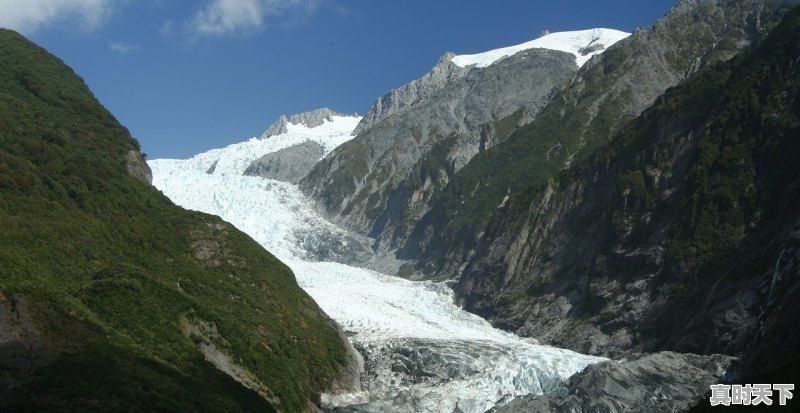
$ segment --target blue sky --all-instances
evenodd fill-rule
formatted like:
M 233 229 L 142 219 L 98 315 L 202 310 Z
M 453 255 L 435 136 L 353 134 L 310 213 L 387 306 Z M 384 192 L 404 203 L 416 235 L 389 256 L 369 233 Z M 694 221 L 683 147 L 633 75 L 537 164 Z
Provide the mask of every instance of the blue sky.
M 364 113 L 378 96 L 426 73 L 444 52 L 474 53 L 529 41 L 546 29 L 552 32 L 602 27 L 630 31 L 650 24 L 670 8 L 675 0 L 562 0 L 558 1 L 508 0 L 491 1 L 409 0 L 397 1 L 361 0 L 0 0 L 0 26 L 16 29 L 64 60 L 80 74 L 100 100 L 137 138 L 150 158 L 173 157 L 184 158 L 208 149 L 238 142 L 259 134 L 281 114 L 290 114 L 325 106 L 339 111 Z

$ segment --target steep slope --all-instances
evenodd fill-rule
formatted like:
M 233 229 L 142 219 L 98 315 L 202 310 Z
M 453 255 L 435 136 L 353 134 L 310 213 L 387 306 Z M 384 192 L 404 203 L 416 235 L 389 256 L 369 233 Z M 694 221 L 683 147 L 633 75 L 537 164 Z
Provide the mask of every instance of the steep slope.
M 491 217 L 506 213 L 499 210 L 506 197 L 523 197 L 544 185 L 561 170 L 585 158 L 609 140 L 621 127 L 648 107 L 668 88 L 678 84 L 707 64 L 730 58 L 776 23 L 785 10 L 785 3 L 768 0 L 713 0 L 700 2 L 684 0 L 650 28 L 638 31 L 583 67 L 532 123 L 515 129 L 507 141 L 479 154 L 469 164 L 450 179 L 446 187 L 432 196 L 430 211 L 415 226 L 400 252 L 400 258 L 420 260 L 418 268 L 430 276 L 450 277 L 457 273 L 468 259 Z
M 608 361 L 589 366 L 569 379 L 569 393 L 555 396 L 529 396 L 517 399 L 506 405 L 489 411 L 493 413 L 584 413 L 607 412 L 684 412 L 703 397 L 710 385 L 717 383 L 727 368 L 731 357 L 716 355 L 704 357 L 692 354 L 683 354 L 667 352 L 645 355 L 633 360 Z
M 293 115 L 287 118 L 284 114 L 264 132 L 259 139 L 261 143 L 251 140 L 248 151 L 257 151 L 265 154 L 252 161 L 243 173 L 248 176 L 258 176 L 293 183 L 297 183 L 306 176 L 322 157 L 330 153 L 334 148 L 351 139 L 351 133 L 355 125 L 359 124 L 361 117 L 342 115 L 327 108 Z M 207 173 L 213 173 L 217 164 L 213 163 Z M 272 151 L 273 147 L 279 149 Z
M 328 108 L 320 108 L 311 111 L 295 114 L 288 117 L 281 115 L 277 121 L 268 127 L 266 131 L 261 135 L 260 139 L 267 139 L 273 136 L 289 133 L 289 125 L 296 126 L 303 126 L 309 128 L 314 128 L 323 125 L 326 121 L 330 122 L 333 121 L 334 116 L 339 117 L 347 117 L 347 115 L 336 112 Z
M 667 91 L 654 105 L 622 130 L 609 144 L 541 187 L 519 196 L 511 196 L 494 216 L 455 289 L 466 307 L 522 334 L 592 354 L 614 355 L 634 351 L 671 350 L 704 354 L 719 353 L 744 356 L 743 377 L 752 378 L 797 366 L 800 342 L 797 338 L 797 293 L 800 288 L 800 121 L 800 8 L 795 8 L 758 48 L 735 59 L 703 70 L 680 86 Z
M 570 36 L 551 34 L 528 44 L 475 56 L 445 55 L 431 72 L 422 78 L 388 94 L 377 101 L 356 130 L 357 137 L 317 165 L 300 185 L 305 192 L 319 200 L 329 216 L 352 229 L 378 238 L 378 249 L 395 249 L 395 237 L 404 239 L 412 224 L 428 211 L 430 195 L 447 184 L 450 177 L 463 167 L 475 154 L 502 140 L 507 134 L 484 125 L 510 116 L 509 126 L 530 121 L 548 101 L 553 92 L 561 87 L 565 78 L 577 70 L 576 58 L 586 59 L 627 34 L 603 29 Z M 574 49 L 574 53 L 540 48 L 562 44 L 565 51 Z
M 159 159 L 147 162 L 152 168 L 154 185 L 181 206 L 218 215 L 253 237 L 294 271 L 298 282 L 346 331 L 348 337 L 365 359 L 360 389 L 337 395 L 321 394 L 321 407 L 336 411 L 393 411 L 482 413 L 494 406 L 523 395 L 561 393 L 568 377 L 600 359 L 538 344 L 492 327 L 484 320 L 455 306 L 450 287 L 426 282 L 415 282 L 332 261 L 358 261 L 360 254 L 372 256 L 369 244 L 361 248 L 359 239 L 327 221 L 315 211 L 313 203 L 294 186 L 287 183 L 242 174 L 253 159 L 280 152 L 301 140 L 325 145 L 351 137 L 350 133 L 356 125 L 352 118 L 334 118 L 333 122 L 313 128 L 303 128 L 263 140 L 254 139 L 205 152 L 185 160 Z M 330 134 L 326 136 L 319 129 L 325 126 Z
M 552 33 L 546 32 L 537 39 L 525 43 L 471 55 L 455 55 L 451 60 L 456 66 L 463 67 L 472 66 L 482 68 L 492 65 L 499 60 L 526 50 L 537 48 L 562 51 L 573 54 L 577 65 L 581 67 L 593 57 L 601 53 L 614 44 L 630 35 L 629 33 L 611 29 L 591 29 L 578 31 Z
M 323 156 L 324 148 L 319 144 L 312 141 L 308 141 L 271 153 L 265 154 L 260 158 L 253 161 L 244 172 L 244 175 L 251 176 L 259 176 L 265 178 L 273 179 L 285 182 L 296 183 L 306 176 L 316 164 Z
M 0 411 L 303 411 L 317 392 L 337 386 L 347 359 L 344 343 L 335 325 L 298 286 L 291 271 L 254 241 L 219 218 L 178 208 L 146 182 L 150 173 L 139 152 L 138 142 L 100 105 L 82 81 L 59 60 L 12 31 L 0 30 L 0 291 Z

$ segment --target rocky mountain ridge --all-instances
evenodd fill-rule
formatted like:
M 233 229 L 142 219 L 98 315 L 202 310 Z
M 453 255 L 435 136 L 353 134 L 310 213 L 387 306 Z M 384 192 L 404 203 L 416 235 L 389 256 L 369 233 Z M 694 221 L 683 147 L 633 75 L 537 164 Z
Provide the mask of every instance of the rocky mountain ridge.
M 769 33 L 768 38 L 750 37 L 756 48 L 733 60 L 706 67 L 657 99 L 654 105 L 633 121 L 620 127 L 615 139 L 567 169 L 518 195 L 497 194 L 497 208 L 466 262 L 454 290 L 465 307 L 492 320 L 497 326 L 580 351 L 617 357 L 632 352 L 670 350 L 700 354 L 721 353 L 742 357 L 738 367 L 729 371 L 728 381 L 796 382 L 799 344 L 795 320 L 800 310 L 791 296 L 800 289 L 798 258 L 798 168 L 798 81 L 800 54 L 796 41 L 800 27 L 800 10 L 796 7 L 783 17 L 788 3 L 745 4 L 759 13 L 745 20 Z M 567 411 L 574 403 L 560 401 L 541 411 Z M 682 2 L 676 10 L 686 13 L 698 3 Z
M 273 179 L 285 182 L 297 183 L 308 174 L 324 154 L 324 149 L 319 143 L 312 141 L 308 141 L 276 152 L 267 154 L 252 162 L 244 172 L 244 175 L 251 176 L 259 176 L 264 178 Z
M 288 132 L 288 124 L 305 126 L 309 128 L 314 128 L 321 125 L 326 121 L 331 122 L 334 116 L 351 116 L 340 113 L 328 108 L 324 107 L 310 111 L 298 113 L 290 116 L 281 115 L 277 121 L 270 125 L 264 133 L 263 132 L 259 139 L 267 139 L 273 136 L 284 134 Z
M 451 67 L 449 72 L 442 69 L 442 73 L 459 73 L 446 79 L 444 84 L 419 82 L 435 89 L 422 92 L 415 86 L 400 91 L 415 96 L 426 93 L 430 95 L 408 106 L 392 103 L 386 108 L 367 115 L 359 126 L 361 130 L 357 136 L 319 163 L 299 185 L 307 193 L 321 200 L 329 217 L 345 226 L 366 234 L 379 234 L 387 224 L 396 225 L 396 216 L 407 214 L 418 215 L 425 212 L 425 202 L 412 206 L 412 199 L 422 201 L 436 188 L 446 184 L 449 176 L 455 173 L 483 148 L 490 146 L 497 140 L 493 131 L 481 128 L 485 124 L 496 119 L 513 115 L 520 123 L 534 117 L 567 76 L 578 69 L 569 53 L 540 49 L 531 49 L 502 60 L 484 69 L 471 69 L 465 72 L 446 59 L 442 59 L 436 68 Z M 443 166 L 442 173 L 427 180 L 420 176 L 430 163 Z M 370 125 L 370 116 L 385 118 L 366 129 L 366 125 Z
M 575 74 L 573 68 L 553 78 L 541 70 L 535 71 L 524 57 L 535 48 L 465 74 L 448 53 L 426 77 L 380 99 L 356 130 L 361 134 L 315 166 L 299 184 L 306 194 L 316 199 L 329 218 L 347 228 L 375 238 L 375 251 L 412 263 L 428 277 L 444 278 L 458 276 L 495 208 L 519 186 L 542 183 L 548 176 L 568 166 L 576 158 L 584 157 L 608 140 L 615 130 L 653 103 L 654 99 L 707 64 L 730 58 L 774 24 L 781 6 L 775 2 L 766 0 L 742 2 L 724 0 L 704 2 L 683 1 L 649 29 L 643 29 L 595 57 Z M 514 136 L 544 135 L 531 144 Z M 483 70 L 486 78 L 513 79 L 493 84 L 479 75 Z M 533 86 L 529 83 L 534 79 L 543 79 L 549 87 Z M 492 150 L 511 136 L 515 142 Z M 573 131 L 562 136 L 557 129 Z M 481 87 L 490 91 L 481 97 Z M 575 59 L 568 53 L 564 60 Z M 515 96 L 504 103 L 505 96 Z
M 617 355 L 630 351 L 676 350 L 685 352 L 743 354 L 769 313 L 772 280 L 782 279 L 790 291 L 796 269 L 789 262 L 799 217 L 791 211 L 796 200 L 788 195 L 799 177 L 795 133 L 796 77 L 792 46 L 784 39 L 795 37 L 796 11 L 761 47 L 737 60 L 701 71 L 679 87 L 671 89 L 604 148 L 524 198 L 512 197 L 493 219 L 455 289 L 468 307 L 519 333 L 590 353 Z
M 786 9 L 785 3 L 768 0 L 740 1 L 717 0 L 700 2 L 683 1 L 649 28 L 638 31 L 584 66 L 550 102 L 536 119 L 528 124 L 512 129 L 506 142 L 479 154 L 444 187 L 431 196 L 426 215 L 406 226 L 406 230 L 379 234 L 394 239 L 391 245 L 401 245 L 398 257 L 418 261 L 417 268 L 429 277 L 444 278 L 457 276 L 469 258 L 491 217 L 508 196 L 522 195 L 542 186 L 574 162 L 584 159 L 609 140 L 625 124 L 651 105 L 667 89 L 681 83 L 705 65 L 731 58 L 774 27 Z
M 611 356 L 667 350 L 705 354 L 720 353 L 742 357 L 737 379 L 791 374 L 796 358 L 777 359 L 773 354 L 797 354 L 798 342 L 791 321 L 799 309 L 788 297 L 798 289 L 796 196 L 796 147 L 798 50 L 791 40 L 797 38 L 797 9 L 785 14 L 797 1 L 683 0 L 655 24 L 622 41 L 563 80 L 527 120 L 521 111 L 491 118 L 481 125 L 478 145 L 460 135 L 436 136 L 390 134 L 419 121 L 413 105 L 380 120 L 349 145 L 323 160 L 300 184 L 335 220 L 376 239 L 375 250 L 408 261 L 398 272 L 408 277 L 455 281 L 456 296 L 466 308 L 491 320 L 496 326 L 583 352 Z M 453 153 L 468 153 L 462 165 L 454 161 Z M 427 108 L 432 98 L 415 104 Z M 418 142 L 427 142 L 431 147 L 420 150 Z M 383 123 L 391 131 L 378 133 Z

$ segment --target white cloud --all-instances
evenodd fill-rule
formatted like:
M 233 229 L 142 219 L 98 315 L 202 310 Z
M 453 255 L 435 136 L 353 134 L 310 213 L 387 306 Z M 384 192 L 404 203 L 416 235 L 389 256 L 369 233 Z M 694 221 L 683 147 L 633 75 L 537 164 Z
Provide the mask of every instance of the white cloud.
M 0 0 L 0 27 L 10 28 L 25 33 L 32 33 L 38 30 L 43 26 L 65 20 L 77 19 L 82 29 L 92 30 L 105 23 L 112 11 L 112 6 L 119 0 Z
M 317 9 L 323 0 L 209 0 L 204 7 L 197 11 L 189 21 L 187 27 L 192 32 L 203 35 L 222 35 L 230 33 L 247 33 L 261 30 L 271 25 L 280 25 L 292 20 L 307 16 Z
M 118 42 L 109 42 L 109 49 L 113 51 L 124 55 L 133 52 L 137 51 L 141 49 L 140 45 L 136 44 L 129 44 Z
M 173 34 L 175 26 L 175 24 L 172 20 L 168 20 L 164 22 L 163 22 L 159 30 L 159 34 L 162 36 L 169 36 Z

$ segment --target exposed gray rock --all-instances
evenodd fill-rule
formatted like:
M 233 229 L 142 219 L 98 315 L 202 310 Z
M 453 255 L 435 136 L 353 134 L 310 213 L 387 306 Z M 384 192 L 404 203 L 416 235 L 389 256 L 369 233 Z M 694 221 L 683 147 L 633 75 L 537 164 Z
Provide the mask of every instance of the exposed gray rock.
M 331 322 L 335 326 L 343 343 L 345 343 L 347 354 L 347 362 L 344 367 L 341 376 L 336 379 L 327 392 L 334 395 L 343 393 L 360 391 L 362 387 L 362 377 L 365 372 L 365 361 L 363 356 L 353 345 L 344 330 L 337 323 Z
M 521 164 L 542 166 L 528 176 L 540 186 L 557 177 L 558 171 L 566 169 L 577 159 L 584 158 L 610 139 L 625 125 L 654 103 L 666 90 L 683 82 L 703 67 L 735 56 L 777 23 L 786 10 L 785 3 L 768 0 L 709 0 L 682 2 L 652 26 L 622 40 L 584 65 L 535 120 L 517 129 L 513 135 L 522 138 L 502 143 L 503 147 L 514 149 L 489 151 L 476 172 L 468 168 L 451 179 L 448 189 L 437 190 L 431 197 L 439 200 L 429 206 L 427 215 L 410 223 L 416 227 L 404 234 L 395 232 L 396 236 L 407 240 L 401 249 L 400 259 L 420 259 L 419 267 L 432 277 L 456 277 L 470 257 L 489 220 L 490 210 L 482 209 L 472 201 L 480 183 L 481 203 L 497 206 L 502 203 L 510 186 L 521 187 L 520 182 L 503 182 L 504 177 L 513 175 L 515 169 L 524 168 Z M 463 213 L 472 215 L 474 224 L 454 229 L 453 223 L 463 224 L 456 216 Z M 457 240 L 445 238 L 457 232 L 460 236 Z M 469 183 L 458 178 L 471 174 Z M 539 171 L 553 171 L 547 174 Z
M 144 159 L 143 155 L 137 150 L 131 149 L 126 153 L 125 163 L 128 173 L 135 178 L 147 184 L 152 184 L 152 172 Z
M 516 399 L 504 406 L 491 410 L 496 413 L 603 413 L 642 412 L 682 412 L 699 402 L 709 390 L 709 385 L 717 383 L 725 374 L 734 359 L 728 356 L 717 355 L 705 356 L 667 352 L 660 352 L 629 360 L 604 362 L 592 365 L 571 377 L 567 385 L 570 393 L 564 397 L 550 396 L 529 396 Z
M 447 84 L 464 76 L 470 70 L 456 65 L 450 61 L 456 54 L 447 51 L 439 60 L 433 69 L 422 77 L 387 93 L 376 101 L 353 132 L 354 136 L 363 132 L 395 113 L 399 112 L 433 96 Z
M 667 88 L 677 85 L 705 65 L 730 58 L 752 42 L 774 18 L 766 0 L 741 1 L 717 0 L 681 3 L 663 19 L 608 49 L 620 51 L 607 58 L 609 51 L 589 61 L 573 78 L 574 56 L 565 53 L 562 58 L 570 63 L 557 62 L 556 51 L 529 50 L 482 69 L 459 68 L 449 61 L 452 55 L 445 55 L 429 74 L 378 99 L 356 129 L 356 138 L 340 147 L 317 165 L 300 184 L 304 192 L 314 198 L 333 221 L 377 240 L 376 250 L 383 253 L 402 249 L 401 260 L 422 259 L 420 267 L 438 277 L 453 276 L 462 268 L 484 228 L 459 231 L 466 239 L 456 242 L 441 238 L 459 210 L 460 203 L 473 196 L 474 184 L 458 188 L 458 196 L 438 197 L 456 174 L 480 152 L 503 142 L 506 138 L 537 119 L 546 103 L 566 84 L 566 90 L 558 95 L 552 111 L 564 115 L 563 124 L 583 125 L 570 138 L 541 153 L 541 157 L 561 162 L 566 168 L 585 147 L 595 148 L 611 137 L 612 133 L 653 103 Z M 484 195 L 492 205 L 500 205 L 508 187 L 496 188 L 492 195 Z M 486 217 L 475 217 L 476 226 L 487 221 Z M 552 63 L 538 67 L 543 58 Z M 609 133 L 586 132 L 608 129 Z M 550 135 L 546 127 L 539 134 Z
M 313 128 L 322 125 L 326 121 L 332 121 L 332 116 L 348 116 L 326 108 L 320 108 L 314 110 L 293 115 L 288 117 L 281 115 L 278 120 L 274 123 L 261 135 L 260 139 L 266 139 L 272 136 L 288 133 L 287 124 L 299 125 L 303 125 L 309 128 Z
M 56 355 L 55 351 L 47 346 L 46 340 L 32 318 L 27 299 L 23 296 L 17 295 L 6 297 L 0 295 L 0 390 L 6 389 L 17 386 L 28 380 L 37 369 L 51 362 Z
M 578 52 L 582 55 L 584 56 L 605 49 L 605 45 L 600 43 L 595 43 L 579 49 Z
M 325 150 L 318 142 L 308 141 L 303 143 L 279 150 L 265 155 L 251 163 L 244 172 L 244 175 L 251 176 L 258 176 L 285 182 L 296 183 L 306 176 L 313 167 L 321 158 Z
M 531 49 L 514 55 L 485 68 L 462 69 L 452 64 L 447 54 L 427 76 L 381 98 L 360 124 L 357 137 L 341 146 L 317 165 L 301 183 L 301 188 L 322 202 L 329 215 L 351 229 L 374 236 L 384 234 L 378 241 L 377 250 L 391 249 L 393 229 L 426 213 L 427 200 L 432 192 L 446 184 L 449 176 L 455 173 L 479 152 L 497 141 L 486 124 L 514 114 L 520 119 L 534 117 L 568 76 L 578 69 L 573 54 L 543 49 Z
M 216 169 L 217 163 L 218 165 L 218 160 L 217 160 L 212 163 L 212 165 L 206 170 L 206 174 L 213 174 Z
M 532 188 L 525 198 L 513 196 L 496 210 L 453 288 L 465 308 L 488 318 L 496 325 L 553 345 L 614 357 L 631 352 L 672 351 L 745 355 L 745 369 L 751 376 L 771 372 L 798 357 L 774 357 L 775 354 L 796 354 L 800 342 L 795 326 L 800 307 L 788 297 L 800 290 L 799 256 L 795 232 L 799 221 L 796 186 L 800 184 L 800 152 L 788 137 L 797 135 L 797 112 L 792 109 L 800 100 L 797 75 L 790 66 L 773 66 L 764 79 L 784 79 L 768 86 L 753 80 L 751 73 L 771 58 L 789 61 L 783 55 L 796 56 L 795 44 L 778 48 L 775 38 L 793 38 L 793 32 L 770 38 L 767 45 L 726 65 L 719 65 L 669 91 L 606 147 L 538 188 Z M 698 176 L 715 183 L 712 188 L 732 188 L 730 204 L 706 192 L 702 201 L 698 200 Z M 703 148 L 714 147 L 724 154 L 732 148 L 750 148 L 738 153 L 737 167 L 723 170 L 724 155 L 710 155 Z M 769 109 L 770 116 L 780 124 L 763 123 L 757 104 L 731 103 L 780 100 L 782 103 Z M 712 156 L 713 173 L 699 159 Z M 725 211 L 710 220 L 708 211 Z M 711 228 L 708 239 L 698 228 Z M 739 134 L 738 130 L 760 131 Z
M 785 369 L 785 374 L 778 380 L 785 380 L 791 377 L 798 377 L 797 369 L 800 365 L 800 332 L 797 322 L 800 318 L 800 301 L 796 298 L 800 296 L 800 221 L 794 225 L 792 233 L 783 245 L 775 260 L 773 270 L 764 286 L 769 288 L 763 307 L 759 308 L 758 325 L 755 337 L 743 361 L 742 374 L 744 378 L 763 378 L 779 369 Z

